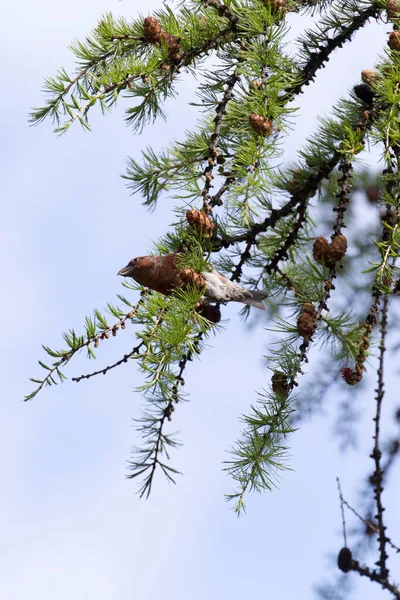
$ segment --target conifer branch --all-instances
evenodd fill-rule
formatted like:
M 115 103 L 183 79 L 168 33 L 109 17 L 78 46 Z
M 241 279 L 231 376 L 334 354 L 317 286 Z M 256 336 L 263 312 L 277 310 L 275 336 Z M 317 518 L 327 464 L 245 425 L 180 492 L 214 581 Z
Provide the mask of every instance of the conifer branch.
M 344 497 L 341 490 L 339 478 L 337 478 L 339 489 L 340 500 L 342 509 L 343 511 L 343 506 L 347 507 L 366 527 L 367 531 L 374 534 L 378 534 L 380 529 L 376 526 L 370 518 L 365 518 L 360 515 L 348 502 Z M 400 547 L 396 546 L 390 539 L 386 537 L 386 541 L 396 553 L 400 553 Z M 346 536 L 344 540 L 344 545 L 347 546 Z M 382 469 L 382 473 L 385 471 Z M 344 510 L 343 512 L 343 518 L 344 516 Z
M 114 316 L 118 316 L 118 321 L 109 327 L 105 319 L 99 311 L 95 311 L 94 319 L 86 318 L 86 336 L 77 336 L 73 330 L 64 334 L 64 338 L 69 347 L 68 350 L 55 351 L 46 346 L 42 346 L 49 356 L 60 359 L 54 362 L 51 367 L 39 360 L 39 364 L 48 371 L 47 375 L 42 380 L 31 378 L 30 380 L 40 385 L 30 394 L 25 397 L 25 401 L 31 400 L 41 391 L 44 386 L 56 385 L 63 382 L 67 377 L 61 372 L 60 367 L 65 366 L 72 358 L 75 354 L 84 348 L 88 348 L 88 355 L 90 359 L 96 357 L 90 347 L 93 343 L 94 348 L 98 348 L 99 342 L 109 338 L 110 334 L 115 337 L 119 329 L 125 329 L 127 321 L 133 319 L 139 311 L 145 299 L 146 291 L 136 305 L 137 306 L 130 305 L 131 309 L 128 313 L 122 314 L 120 310 L 109 305 L 110 310 Z M 55 374 L 59 377 L 59 383 L 54 378 Z M 124 298 L 120 297 L 125 303 L 129 303 Z
M 341 549 L 338 558 L 338 566 L 340 570 L 346 573 L 350 571 L 356 571 L 362 576 L 366 577 L 371 581 L 377 582 L 382 588 L 391 592 L 395 598 L 400 598 L 400 590 L 398 586 L 389 582 L 387 578 L 382 577 L 382 575 L 375 570 L 371 570 L 369 567 L 361 565 L 357 560 L 353 559 L 352 553 L 350 549 L 346 547 Z
M 325 17 L 318 25 L 317 30 L 310 30 L 304 37 L 299 40 L 302 49 L 302 53 L 308 58 L 307 62 L 301 68 L 300 82 L 291 89 L 287 94 L 290 99 L 294 96 L 302 92 L 302 88 L 309 85 L 314 79 L 317 71 L 325 65 L 333 51 L 342 47 L 345 43 L 349 41 L 354 33 L 365 25 L 371 17 L 376 19 L 379 15 L 381 9 L 374 1 L 372 4 L 353 0 L 349 1 L 345 0 L 339 5 L 334 5 L 332 12 Z M 339 33 L 333 37 L 329 37 L 330 32 L 340 29 Z M 349 25 L 344 24 L 346 19 L 349 19 Z M 361 11 L 362 6 L 368 7 Z
M 308 200 L 314 196 L 323 180 L 328 178 L 343 157 L 343 139 L 331 154 L 322 164 L 319 164 L 316 170 L 293 172 L 293 179 L 284 181 L 281 186 L 291 191 L 291 198 L 280 209 L 272 209 L 269 214 L 262 222 L 256 223 L 249 227 L 247 231 L 241 234 L 235 235 L 228 235 L 214 240 L 214 244 L 213 251 L 218 251 L 222 248 L 229 248 L 231 245 L 245 241 L 255 243 L 257 236 L 261 233 L 265 233 L 269 228 L 273 228 L 280 220 L 288 216 L 292 215 L 295 209 L 303 210 L 303 206 Z M 364 134 L 372 127 L 374 115 L 371 111 L 365 111 L 364 106 L 360 112 L 359 118 L 354 124 L 354 130 Z M 362 144 L 359 144 L 356 152 L 353 148 L 355 154 L 361 152 L 363 148 Z
M 340 481 L 338 477 L 336 478 L 338 489 L 340 502 L 342 521 L 342 527 L 344 543 L 344 547 L 347 547 L 346 523 L 345 519 L 344 506 L 345 505 L 347 505 L 343 497 Z
M 188 361 L 192 360 L 193 352 L 200 352 L 199 346 L 204 334 L 200 332 L 195 336 L 194 345 L 183 354 L 178 362 L 179 371 L 173 377 L 173 383 L 168 393 L 164 392 L 162 397 L 154 400 L 158 410 L 155 415 L 148 412 L 143 415 L 142 424 L 139 430 L 147 442 L 147 447 L 142 449 L 132 448 L 132 459 L 129 463 L 129 468 L 134 472 L 128 478 L 134 478 L 140 476 L 144 477 L 139 489 L 139 495 L 148 497 L 151 493 L 154 477 L 157 467 L 160 467 L 169 482 L 175 483 L 174 475 L 180 473 L 159 459 L 161 455 L 165 455 L 166 459 L 169 460 L 168 448 L 178 447 L 179 443 L 170 436 L 164 433 L 166 422 L 170 422 L 176 406 L 182 399 L 178 389 L 184 385 L 183 374 Z M 160 360 L 159 367 L 164 363 Z
M 384 361 L 384 356 L 386 348 L 387 320 L 388 306 L 388 296 L 384 295 L 381 313 L 381 336 L 379 350 L 378 386 L 376 390 L 376 412 L 374 420 L 375 424 L 374 443 L 373 451 L 371 456 L 375 463 L 375 471 L 373 475 L 375 499 L 376 500 L 378 529 L 379 533 L 378 537 L 380 556 L 378 563 L 380 570 L 380 575 L 383 580 L 387 580 L 389 573 L 386 563 L 387 554 L 386 551 L 386 542 L 387 542 L 383 517 L 382 493 L 383 489 L 382 483 L 383 475 L 381 467 L 380 430 L 381 413 L 384 394 L 384 381 L 383 377 Z
M 297 209 L 297 216 L 293 223 L 291 231 L 282 244 L 276 251 L 274 256 L 265 267 L 265 271 L 269 274 L 277 270 L 279 262 L 288 258 L 288 251 L 296 242 L 300 232 L 304 225 L 308 217 L 306 210 L 307 206 L 307 202 L 302 202 Z
M 143 341 L 133 348 L 129 353 L 124 355 L 121 359 L 110 365 L 100 370 L 92 372 L 87 374 L 72 378 L 72 381 L 79 382 L 83 379 L 88 379 L 99 374 L 103 374 L 104 376 L 107 372 L 124 363 L 127 363 L 129 358 L 131 358 L 139 353 L 140 348 L 144 345 Z
M 226 500 L 235 500 L 234 509 L 238 516 L 245 510 L 244 494 L 248 491 L 270 490 L 275 486 L 279 471 L 287 468 L 284 463 L 287 448 L 284 444 L 287 435 L 295 430 L 290 424 L 290 416 L 293 411 L 285 393 L 277 394 L 265 393 L 260 395 L 258 406 L 253 406 L 251 415 L 243 417 L 246 427 L 242 433 L 242 437 L 231 450 L 232 460 L 224 461 L 225 469 L 239 485 L 239 491 L 226 496 Z
M 351 0 L 340 0 L 326 16 L 319 14 L 316 27 L 299 40 L 303 47 L 301 57 L 285 54 L 286 13 L 328 3 L 296 0 L 283 7 L 279 0 L 268 2 L 253 0 L 225 2 L 218 0 L 197 0 L 191 3 L 183 2 L 177 12 L 165 7 L 153 16 L 128 23 L 108 17 L 101 21 L 90 39 L 72 48 L 78 58 L 79 70 L 72 79 L 62 70 L 55 80 L 47 80 L 46 87 L 51 96 L 47 106 L 32 113 L 37 122 L 50 115 L 58 122 L 62 112 L 68 120 L 57 129 L 61 134 L 76 120 L 88 129 L 88 113 L 95 103 L 105 111 L 114 106 L 122 93 L 136 103 L 127 110 L 126 120 L 139 132 L 147 122 L 163 116 L 163 101 L 174 94 L 174 87 L 182 70 L 199 75 L 201 62 L 214 54 L 219 66 L 204 70 L 203 82 L 198 86 L 199 106 L 209 116 L 181 142 L 160 153 L 146 149 L 141 166 L 131 158 L 126 176 L 133 191 L 141 192 L 146 204 L 153 207 L 164 191 L 174 187 L 179 221 L 157 245 L 157 254 L 180 253 L 187 267 L 201 275 L 207 268 L 209 252 L 219 253 L 217 267 L 237 282 L 243 276 L 253 288 L 262 282 L 270 295 L 270 307 L 281 305 L 275 331 L 284 335 L 278 348 L 272 347 L 268 359 L 273 371 L 270 390 L 259 395 L 258 402 L 244 418 L 245 427 L 226 466 L 239 487 L 233 496 L 238 513 L 244 508 L 245 493 L 273 488 L 281 470 L 286 468 L 287 436 L 293 432 L 294 393 L 313 344 L 331 342 L 335 359 L 356 359 L 356 369 L 347 374 L 347 383 L 357 383 L 362 374 L 371 335 L 383 297 L 380 368 L 385 348 L 388 293 L 398 292 L 392 281 L 400 246 L 400 203 L 398 166 L 400 139 L 398 121 L 400 52 L 395 47 L 367 84 L 355 87 L 352 95 L 334 106 L 332 119 L 325 119 L 300 155 L 300 166 L 283 176 L 275 166 L 279 154 L 278 139 L 284 136 L 294 109 L 289 105 L 337 50 L 371 19 L 379 16 L 382 4 Z M 198 306 L 202 291 L 178 288 L 171 296 L 148 294 L 137 312 L 122 316 L 118 308 L 111 311 L 120 321 L 110 327 L 98 311 L 86 324 L 86 335 L 78 338 L 73 331 L 66 335 L 68 350 L 57 352 L 44 348 L 55 359 L 44 380 L 36 380 L 39 386 L 31 396 L 64 376 L 59 369 L 80 349 L 87 347 L 90 358 L 99 342 L 125 327 L 125 317 L 140 325 L 138 345 L 110 366 L 72 379 L 77 382 L 107 372 L 134 357 L 145 380 L 137 389 L 147 403 L 139 428 L 144 444 L 133 452 L 130 478 L 141 477 L 139 494 L 149 496 L 156 472 L 160 467 L 170 482 L 177 471 L 169 465 L 169 449 L 178 446 L 174 436 L 165 432 L 176 405 L 183 400 L 184 372 L 188 361 L 200 352 L 205 338 L 215 328 Z M 383 145 L 387 163 L 382 196 L 386 208 L 381 239 L 376 243 L 381 260 L 370 269 L 373 299 L 367 319 L 361 328 L 348 311 L 326 312 L 343 255 L 308 258 L 309 245 L 314 236 L 309 204 L 318 191 L 337 183 L 334 199 L 336 218 L 333 227 L 322 200 L 320 226 L 332 230 L 331 249 L 349 223 L 343 219 L 351 196 L 354 157 L 363 150 L 366 136 L 378 138 Z M 353 560 L 349 567 L 389 587 L 385 549 L 391 544 L 384 527 L 381 494 L 386 465 L 380 458 L 380 414 L 383 397 L 383 372 L 379 372 L 374 453 L 375 471 L 371 478 L 377 504 L 380 576 Z M 202 202 L 208 229 L 189 227 L 183 216 L 189 206 Z M 285 321 L 288 309 L 297 315 L 297 323 Z M 348 506 L 340 491 L 344 527 L 344 506 Z M 221 211 L 211 219 L 212 208 L 219 206 Z M 343 284 L 351 286 L 344 271 Z
M 204 171 L 204 175 L 206 180 L 204 187 L 201 193 L 203 200 L 203 208 L 206 214 L 211 213 L 211 206 L 209 198 L 209 193 L 212 186 L 213 175 L 213 171 L 218 155 L 218 151 L 217 149 L 221 133 L 221 129 L 223 117 L 226 112 L 227 106 L 233 95 L 233 90 L 236 83 L 241 79 L 236 69 L 235 72 L 230 76 L 226 82 L 226 88 L 222 98 L 215 109 L 216 115 L 214 119 L 215 126 L 210 141 L 210 145 L 208 151 L 208 165 Z
M 385 579 L 379 574 L 374 570 L 372 570 L 366 566 L 362 566 L 358 561 L 352 560 L 351 566 L 351 570 L 358 572 L 361 576 L 365 576 L 371 581 L 377 582 L 382 588 L 387 590 L 391 592 L 395 598 L 400 599 L 400 590 L 397 585 L 391 583 L 386 579 Z
M 230 23 L 232 28 L 235 29 L 238 19 L 238 17 L 232 13 L 228 6 L 219 0 L 201 0 L 202 5 L 206 8 L 211 7 L 216 9 L 220 17 L 227 18 Z

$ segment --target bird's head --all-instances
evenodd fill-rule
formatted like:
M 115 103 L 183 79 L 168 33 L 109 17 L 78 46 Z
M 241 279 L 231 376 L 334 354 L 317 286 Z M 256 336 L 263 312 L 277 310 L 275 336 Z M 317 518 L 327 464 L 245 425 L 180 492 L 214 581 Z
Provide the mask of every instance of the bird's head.
M 150 258 L 145 256 L 140 256 L 130 260 L 128 264 L 120 270 L 117 274 L 126 277 L 132 277 L 134 278 L 137 271 L 141 266 L 144 266 L 145 259 Z

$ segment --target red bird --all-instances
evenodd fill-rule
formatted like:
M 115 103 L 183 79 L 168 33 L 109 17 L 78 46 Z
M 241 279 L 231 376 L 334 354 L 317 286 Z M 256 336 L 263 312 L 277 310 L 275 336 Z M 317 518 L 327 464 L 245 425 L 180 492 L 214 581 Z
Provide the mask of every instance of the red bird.
M 166 295 L 170 295 L 175 287 L 182 285 L 181 274 L 188 270 L 182 271 L 178 266 L 179 255 L 174 254 L 159 256 L 141 256 L 133 259 L 117 274 L 126 277 L 132 277 L 135 281 L 144 286 Z M 210 266 L 210 271 L 198 274 L 205 287 L 203 296 L 201 300 L 206 303 L 214 302 L 223 303 L 234 301 L 253 306 L 265 311 L 264 305 L 260 302 L 268 296 L 268 292 L 247 290 L 233 282 Z M 192 274 L 196 276 L 196 272 L 192 270 Z

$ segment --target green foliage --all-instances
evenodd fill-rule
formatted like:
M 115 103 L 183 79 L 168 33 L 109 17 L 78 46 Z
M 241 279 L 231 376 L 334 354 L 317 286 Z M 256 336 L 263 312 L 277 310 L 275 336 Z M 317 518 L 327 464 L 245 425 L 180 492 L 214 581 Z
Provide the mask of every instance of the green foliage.
M 238 492 L 228 495 L 226 499 L 235 501 L 235 511 L 239 514 L 245 510 L 244 495 L 246 491 L 254 491 L 259 492 L 271 489 L 278 484 L 280 471 L 290 468 L 286 463 L 288 455 L 287 436 L 296 430 L 290 425 L 291 414 L 294 410 L 291 401 L 283 394 L 273 394 L 265 392 L 260 395 L 257 406 L 252 406 L 250 415 L 242 417 L 246 427 L 242 433 L 242 437 L 232 449 L 232 460 L 226 462 L 225 468 L 237 483 L 239 488 Z
M 238 514 L 244 509 L 244 493 L 274 488 L 282 470 L 288 468 L 287 451 L 296 418 L 320 400 L 318 388 L 312 400 L 295 391 L 311 348 L 323 356 L 333 368 L 332 382 L 338 383 L 341 367 L 355 362 L 362 371 L 373 334 L 365 324 L 377 324 L 371 305 L 371 291 L 376 307 L 380 297 L 394 294 L 400 243 L 399 166 L 400 130 L 397 106 L 400 101 L 400 52 L 387 50 L 366 98 L 355 89 L 334 105 L 331 115 L 323 119 L 298 154 L 298 163 L 289 167 L 280 165 L 281 149 L 296 115 L 296 97 L 335 51 L 351 40 L 354 32 L 380 16 L 383 4 L 352 0 L 335 2 L 291 2 L 281 11 L 258 0 L 197 0 L 180 3 L 178 11 L 165 7 L 154 14 L 163 33 L 152 37 L 145 29 L 143 15 L 130 22 L 105 15 L 84 42 L 77 41 L 70 47 L 77 60 L 77 72 L 71 76 L 63 69 L 45 82 L 46 104 L 31 114 L 33 124 L 52 117 L 59 135 L 77 121 L 88 130 L 90 109 L 97 104 L 106 113 L 122 96 L 127 103 L 126 122 L 136 133 L 164 115 L 163 102 L 179 92 L 178 81 L 189 74 L 195 76 L 196 102 L 192 104 L 204 114 L 195 129 L 159 152 L 147 147 L 139 160 L 129 157 L 124 177 L 133 194 L 139 194 L 151 210 L 168 191 L 178 204 L 170 230 L 155 245 L 155 254 L 179 253 L 180 267 L 206 272 L 210 260 L 233 280 L 255 289 L 269 290 L 268 314 L 274 337 L 266 358 L 269 369 L 285 379 L 283 389 L 268 388 L 243 419 L 244 429 L 225 466 L 238 486 L 231 496 Z M 136 390 L 142 394 L 146 406 L 138 422 L 143 444 L 132 451 L 130 478 L 140 478 L 140 495 L 149 495 L 157 468 L 172 482 L 177 472 L 167 460 L 179 442 L 165 429 L 183 400 L 183 374 L 189 361 L 203 353 L 205 339 L 219 328 L 197 311 L 203 290 L 191 285 L 178 289 L 168 297 L 125 283 L 129 297 L 119 296 L 126 309 L 109 303 L 107 310 L 115 320 L 111 325 L 99 310 L 86 319 L 83 336 L 70 331 L 64 335 L 66 350 L 43 349 L 54 361 L 49 365 L 39 363 L 46 373 L 43 379 L 32 379 L 38 386 L 26 399 L 32 399 L 42 388 L 66 379 L 61 370 L 83 348 L 94 359 L 94 348 L 129 324 L 134 325 L 137 345 L 112 366 L 74 379 L 89 378 L 131 360 L 136 362 L 144 378 Z M 371 142 L 380 146 L 385 165 L 378 202 L 385 212 L 369 230 L 358 231 L 353 208 L 358 190 L 371 184 L 352 167 Z M 311 9 L 317 15 L 315 26 L 298 38 L 298 55 L 287 52 L 288 12 L 304 13 Z M 350 252 L 333 261 L 313 255 L 313 242 L 317 236 L 327 235 L 327 245 L 347 227 Z M 185 211 L 193 206 L 213 216 L 213 233 L 192 229 L 185 220 Z M 310 309 L 312 332 L 300 334 L 298 322 L 306 303 Z M 136 305 L 129 299 L 141 289 L 142 296 Z M 249 317 L 250 307 L 243 308 L 243 317 Z M 349 309 L 349 296 L 358 300 Z

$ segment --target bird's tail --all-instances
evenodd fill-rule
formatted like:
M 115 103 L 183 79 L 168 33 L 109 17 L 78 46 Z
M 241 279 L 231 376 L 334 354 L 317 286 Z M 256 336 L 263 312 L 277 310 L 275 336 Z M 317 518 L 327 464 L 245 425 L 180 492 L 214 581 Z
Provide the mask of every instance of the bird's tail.
M 268 292 L 256 290 L 247 290 L 251 293 L 251 297 L 241 300 L 240 302 L 247 305 L 253 306 L 262 310 L 265 310 L 265 306 L 263 305 L 261 301 L 268 297 Z

